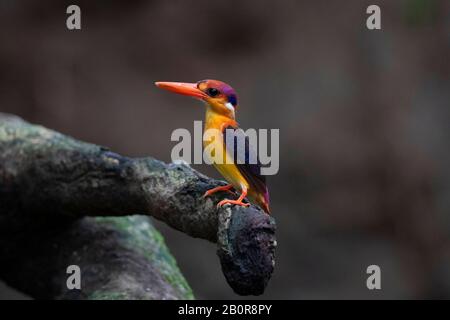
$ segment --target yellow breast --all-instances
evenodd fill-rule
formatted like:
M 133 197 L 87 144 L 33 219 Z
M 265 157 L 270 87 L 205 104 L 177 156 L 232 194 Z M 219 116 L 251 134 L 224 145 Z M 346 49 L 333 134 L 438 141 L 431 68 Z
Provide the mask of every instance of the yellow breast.
M 213 158 L 211 159 L 212 163 L 228 183 L 232 184 L 235 189 L 240 190 L 244 187 L 249 188 L 249 184 L 240 172 L 236 165 L 232 163 L 232 158 L 227 151 L 222 134 L 220 134 L 210 141 L 203 141 L 203 143 L 205 150 L 215 150 L 223 155 L 219 160 Z M 221 130 L 223 129 L 223 124 L 228 122 L 229 124 L 230 119 L 224 116 L 218 114 L 211 110 L 207 109 L 206 115 L 205 132 L 210 129 Z

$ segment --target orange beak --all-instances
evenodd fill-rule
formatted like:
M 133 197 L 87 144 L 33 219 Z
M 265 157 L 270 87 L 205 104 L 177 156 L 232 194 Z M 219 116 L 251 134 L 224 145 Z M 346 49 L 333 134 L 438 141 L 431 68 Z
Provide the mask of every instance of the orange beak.
M 207 96 L 204 92 L 199 89 L 198 88 L 196 83 L 191 83 L 169 82 L 155 82 L 155 85 L 160 88 L 164 89 L 183 95 L 190 96 L 195 98 L 202 99 L 206 98 Z

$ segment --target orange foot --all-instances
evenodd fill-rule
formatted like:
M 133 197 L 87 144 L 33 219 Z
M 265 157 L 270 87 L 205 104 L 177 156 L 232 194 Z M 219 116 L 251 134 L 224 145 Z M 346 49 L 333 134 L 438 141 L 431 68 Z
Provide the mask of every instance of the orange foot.
M 230 204 L 239 205 L 245 207 L 251 206 L 250 205 L 249 203 L 245 203 L 241 201 L 237 200 L 223 199 L 225 200 L 220 201 L 217 205 L 218 208 L 221 207 L 226 204 Z
M 221 207 L 226 204 L 230 204 L 239 205 L 245 207 L 247 207 L 251 205 L 248 203 L 244 203 L 243 201 L 247 194 L 247 188 L 243 188 L 240 197 L 236 200 L 225 199 L 219 202 L 217 205 L 218 208 Z
M 226 191 L 233 194 L 233 192 L 229 190 L 233 187 L 232 186 L 231 184 L 228 185 L 216 187 L 205 192 L 205 195 L 204 193 L 203 198 L 205 198 L 209 196 L 214 193 L 221 191 Z

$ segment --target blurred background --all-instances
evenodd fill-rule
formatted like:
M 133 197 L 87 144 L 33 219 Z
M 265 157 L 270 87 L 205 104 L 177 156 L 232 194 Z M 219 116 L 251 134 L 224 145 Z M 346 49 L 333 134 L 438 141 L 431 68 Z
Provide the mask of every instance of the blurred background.
M 207 78 L 224 80 L 237 90 L 239 99 L 238 121 L 243 128 L 280 128 L 280 172 L 269 178 L 273 214 L 276 219 L 278 244 L 275 273 L 262 298 L 278 299 L 341 298 L 450 298 L 450 1 L 427 0 L 277 1 L 180 1 L 147 1 L 89 0 L 67 1 L 0 0 L 0 112 L 9 112 L 82 140 L 106 146 L 117 152 L 134 157 L 152 156 L 168 162 L 173 144 L 169 138 L 175 128 L 193 128 L 193 120 L 203 120 L 204 108 L 196 101 L 159 91 L 152 83 L 159 80 L 191 82 Z M 239 298 L 228 286 L 221 272 L 214 245 L 185 235 L 155 221 L 198 299 Z M 66 9 L 71 3 L 81 6 L 82 30 L 69 32 L 66 27 Z M 381 6 L 382 30 L 370 31 L 366 28 L 366 9 L 371 3 Z M 381 290 L 368 290 L 366 268 L 373 263 L 381 267 Z M 25 297 L 0 283 L 0 298 Z M 214 169 L 202 164 L 194 168 L 213 177 L 220 177 Z

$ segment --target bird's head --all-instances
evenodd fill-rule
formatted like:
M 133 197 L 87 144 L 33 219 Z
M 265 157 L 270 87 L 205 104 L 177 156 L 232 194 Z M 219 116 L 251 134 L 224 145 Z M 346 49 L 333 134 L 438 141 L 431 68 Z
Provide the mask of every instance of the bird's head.
M 216 80 L 203 80 L 196 83 L 165 82 L 156 82 L 155 85 L 159 87 L 176 93 L 193 97 L 204 101 L 211 110 L 219 114 L 235 120 L 235 112 L 237 108 L 237 97 L 233 88 L 226 83 Z

